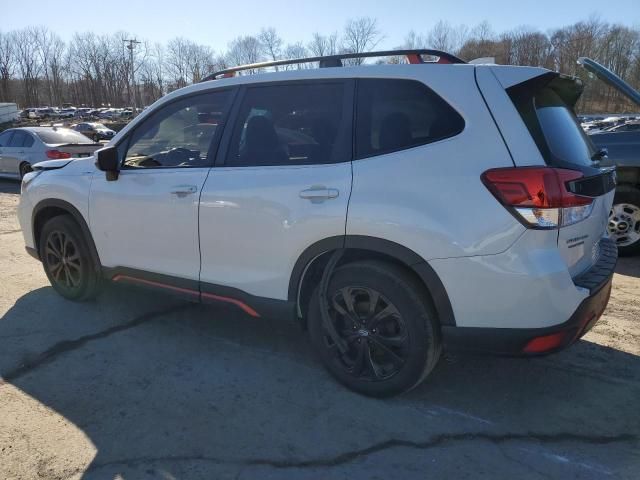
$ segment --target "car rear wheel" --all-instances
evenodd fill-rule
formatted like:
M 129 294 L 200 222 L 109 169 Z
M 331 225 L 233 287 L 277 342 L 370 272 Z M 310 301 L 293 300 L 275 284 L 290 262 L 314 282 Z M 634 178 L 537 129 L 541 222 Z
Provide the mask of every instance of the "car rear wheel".
M 68 299 L 79 301 L 93 298 L 99 291 L 99 269 L 92 258 L 84 235 L 75 220 L 70 215 L 60 215 L 48 220 L 42 230 L 40 238 L 39 253 L 46 274 L 52 286 L 59 294 Z
M 441 350 L 441 341 L 435 313 L 422 288 L 412 276 L 397 266 L 378 261 L 362 261 L 348 264 L 335 269 L 327 291 L 329 302 L 329 316 L 333 330 L 338 338 L 337 343 L 323 321 L 318 287 L 312 296 L 309 313 L 309 329 L 313 345 L 325 366 L 335 378 L 352 390 L 367 395 L 381 397 L 405 392 L 415 387 L 426 377 L 436 364 Z
M 640 253 L 640 190 L 630 186 L 622 185 L 617 188 L 609 219 L 608 229 L 610 237 L 616 241 L 619 253 L 622 256 L 632 255 Z

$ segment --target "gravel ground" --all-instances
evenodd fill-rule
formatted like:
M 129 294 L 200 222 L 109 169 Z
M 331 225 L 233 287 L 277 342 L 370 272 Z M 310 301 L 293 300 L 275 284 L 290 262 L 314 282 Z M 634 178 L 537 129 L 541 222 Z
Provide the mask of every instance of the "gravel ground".
M 305 335 L 294 326 L 276 320 L 248 318 L 228 309 L 199 306 L 140 289 L 109 287 L 96 302 L 77 304 L 63 300 L 50 289 L 39 263 L 26 255 L 15 212 L 19 197 L 18 183 L 0 181 L 0 479 L 171 479 L 282 478 L 287 479 L 420 478 L 591 479 L 640 477 L 640 258 L 620 260 L 609 307 L 593 331 L 567 351 L 536 360 L 446 354 L 428 381 L 409 394 L 384 401 L 359 397 L 336 384 L 314 358 Z

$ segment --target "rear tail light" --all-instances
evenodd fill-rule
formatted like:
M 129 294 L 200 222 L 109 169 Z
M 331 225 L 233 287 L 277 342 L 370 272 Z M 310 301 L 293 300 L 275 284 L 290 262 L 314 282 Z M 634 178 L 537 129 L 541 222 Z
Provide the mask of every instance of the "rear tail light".
M 574 194 L 567 189 L 567 183 L 582 178 L 583 174 L 577 171 L 547 167 L 508 167 L 488 170 L 482 174 L 481 178 L 484 184 L 499 201 L 514 214 L 519 221 L 529 228 L 548 229 L 558 228 L 576 223 L 588 217 L 593 209 L 593 198 Z
M 47 158 L 52 159 L 66 159 L 71 158 L 71 154 L 67 152 L 63 152 L 55 149 L 51 150 L 47 150 L 46 153 Z

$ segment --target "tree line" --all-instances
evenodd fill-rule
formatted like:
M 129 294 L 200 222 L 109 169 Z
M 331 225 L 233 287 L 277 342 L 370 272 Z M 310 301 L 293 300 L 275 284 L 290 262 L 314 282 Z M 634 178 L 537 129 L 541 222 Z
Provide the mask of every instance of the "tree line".
M 176 37 L 163 44 L 143 40 L 135 48 L 131 57 L 125 40 L 133 37 L 128 32 L 120 32 L 101 36 L 91 32 L 77 32 L 67 43 L 47 27 L 37 26 L 0 33 L 0 101 L 16 102 L 23 107 L 69 104 L 93 106 L 109 105 L 114 106 L 147 105 L 170 91 L 199 81 L 210 73 L 232 66 L 270 60 L 328 55 L 347 52 L 360 53 L 374 50 L 385 37 L 377 20 L 369 17 L 348 20 L 340 32 L 326 33 L 315 32 L 305 41 L 286 43 L 274 28 L 264 28 L 256 34 L 240 36 L 231 41 L 224 51 L 216 51 L 211 46 L 198 44 L 184 37 Z M 576 62 L 578 57 L 587 56 L 605 65 L 636 88 L 640 88 L 640 29 L 604 22 L 594 15 L 586 20 L 545 32 L 527 26 L 497 34 L 486 21 L 472 27 L 440 21 L 426 32 L 408 31 L 403 43 L 395 48 L 430 48 L 448 51 L 465 60 L 492 56 L 500 64 L 540 66 L 583 78 L 586 91 L 578 106 L 578 111 L 589 112 L 637 111 L 638 107 L 631 105 L 614 90 L 591 78 Z M 279 68 L 307 68 L 311 65 L 301 64 Z M 354 59 L 350 64 L 361 64 L 364 60 Z M 399 58 L 383 61 L 403 61 Z

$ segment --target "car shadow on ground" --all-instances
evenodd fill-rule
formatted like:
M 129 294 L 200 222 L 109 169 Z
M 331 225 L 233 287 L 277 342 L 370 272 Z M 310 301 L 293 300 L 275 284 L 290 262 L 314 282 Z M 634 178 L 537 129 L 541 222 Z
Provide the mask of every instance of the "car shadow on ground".
M 634 255 L 636 256 L 623 257 L 619 258 L 616 267 L 616 274 L 632 277 L 640 278 L 640 255 Z
M 20 182 L 16 180 L 6 179 L 0 178 L 0 193 L 15 194 L 20 194 Z
M 623 469 L 638 468 L 637 444 L 640 433 L 637 404 L 640 393 L 640 357 L 582 340 L 566 352 L 544 358 L 520 359 L 446 354 L 428 380 L 414 391 L 392 399 L 378 400 L 355 395 L 336 383 L 317 362 L 305 334 L 298 326 L 275 319 L 252 319 L 232 310 L 186 303 L 143 290 L 109 286 L 97 301 L 83 304 L 66 302 L 47 286 L 24 295 L 0 320 L 0 373 L 7 387 L 15 387 L 71 423 L 84 434 L 97 450 L 79 470 L 56 472 L 63 479 L 76 474 L 85 478 L 231 478 L 244 469 L 278 469 L 277 478 L 301 478 L 301 469 L 361 468 L 396 447 L 409 448 L 391 470 L 408 478 L 425 472 L 402 472 L 410 466 L 435 472 L 455 465 L 430 448 L 452 447 L 461 442 L 484 442 L 457 453 L 470 460 L 449 471 L 474 476 L 479 464 L 502 458 L 515 448 L 524 457 L 538 451 L 529 461 L 534 466 L 544 454 L 552 457 L 562 450 L 557 467 L 572 475 L 579 464 L 596 478 Z M 48 435 L 40 424 L 29 425 L 28 417 L 20 426 L 20 437 Z M 518 458 L 515 474 L 528 472 L 527 459 Z M 73 465 L 77 451 L 57 452 Z

